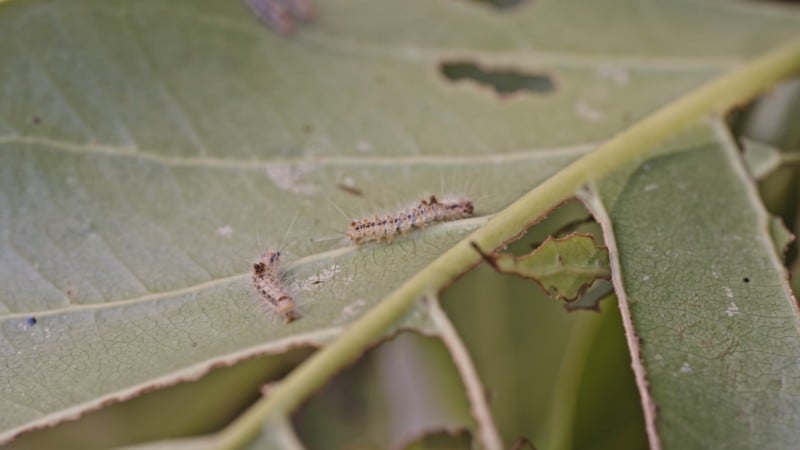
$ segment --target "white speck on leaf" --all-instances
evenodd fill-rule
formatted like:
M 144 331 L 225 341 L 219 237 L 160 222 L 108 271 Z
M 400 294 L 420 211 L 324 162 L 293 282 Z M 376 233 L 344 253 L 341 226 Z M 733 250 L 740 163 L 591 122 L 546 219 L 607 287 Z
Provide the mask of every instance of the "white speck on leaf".
M 724 287 L 725 292 L 727 297 L 732 299 L 734 296 L 731 288 L 729 287 Z
M 644 275 L 642 278 L 643 281 L 648 281 L 650 278 L 650 276 L 648 275 Z
M 283 190 L 299 194 L 313 194 L 318 190 L 317 186 L 309 183 L 300 183 L 301 179 L 308 173 L 316 169 L 311 165 L 275 165 L 267 167 L 267 174 L 272 182 L 279 188 Z
M 654 184 L 649 184 L 644 187 L 644 189 L 647 193 L 648 192 L 652 191 L 658 188 L 658 184 Z
M 599 121 L 605 118 L 605 114 L 593 108 L 584 101 L 579 101 L 575 106 L 577 114 L 583 118 L 589 121 L 594 122 Z
M 217 235 L 221 237 L 226 238 L 231 236 L 234 230 L 230 225 L 226 225 L 219 227 L 216 231 Z
M 733 302 L 732 301 L 726 310 L 726 315 L 727 313 L 728 317 L 732 317 L 738 314 L 739 313 L 739 309 L 737 305 Z
M 345 321 L 357 315 L 363 308 L 366 304 L 366 301 L 362 299 L 358 299 L 358 300 L 342 309 L 341 317 L 340 321 Z
M 616 66 L 601 66 L 597 68 L 596 72 L 599 78 L 608 79 L 619 85 L 624 85 L 628 84 L 630 79 L 628 71 L 625 68 Z
M 688 362 L 684 362 L 680 369 L 680 372 L 683 373 L 690 373 L 692 372 L 692 368 L 690 366 Z
M 306 291 L 317 289 L 326 283 L 332 280 L 336 274 L 341 271 L 341 267 L 335 264 L 332 266 L 324 269 L 319 273 L 304 280 L 298 283 L 300 289 Z
M 372 145 L 367 141 L 362 140 L 356 143 L 356 150 L 362 153 L 367 153 L 371 151 L 372 149 Z

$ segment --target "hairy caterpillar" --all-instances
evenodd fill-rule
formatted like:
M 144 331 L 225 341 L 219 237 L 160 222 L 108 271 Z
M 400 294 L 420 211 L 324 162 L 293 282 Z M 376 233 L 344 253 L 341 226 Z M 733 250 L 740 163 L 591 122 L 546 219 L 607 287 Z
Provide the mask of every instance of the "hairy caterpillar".
M 284 323 L 288 324 L 294 320 L 300 318 L 296 305 L 285 286 L 282 274 L 280 270 L 280 251 L 269 250 L 260 256 L 259 261 L 253 264 L 253 271 L 252 278 L 254 287 L 258 291 L 269 306 L 283 318 Z
M 472 201 L 465 199 L 450 201 L 440 201 L 432 194 L 427 200 L 423 200 L 416 205 L 382 217 L 378 216 L 352 221 L 346 235 L 356 246 L 364 242 L 385 240 L 389 242 L 399 234 L 404 234 L 411 230 L 423 228 L 433 223 L 455 220 L 472 216 L 474 210 Z

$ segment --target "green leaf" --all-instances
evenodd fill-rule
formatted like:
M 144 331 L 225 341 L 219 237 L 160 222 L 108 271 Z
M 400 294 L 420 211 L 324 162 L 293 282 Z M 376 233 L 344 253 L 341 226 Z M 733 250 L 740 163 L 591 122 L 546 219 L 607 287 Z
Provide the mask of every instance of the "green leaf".
M 772 146 L 759 142 L 748 139 L 742 139 L 744 161 L 749 172 L 755 179 L 762 179 L 766 177 L 781 165 L 781 154 L 779 150 Z
M 109 448 L 162 439 L 169 437 L 200 435 L 213 432 L 221 428 L 250 405 L 254 399 L 260 397 L 260 390 L 264 384 L 277 382 L 313 352 L 313 348 L 295 348 L 284 354 L 253 358 L 233 366 L 216 369 L 197 382 L 182 383 L 142 395 L 131 400 L 115 404 L 83 415 L 80 420 L 66 422 L 56 427 L 22 435 L 13 442 L 13 447 L 18 450 L 64 447 L 88 449 L 97 448 Z M 115 430 L 114 432 L 98 434 L 97 429 Z
M 608 253 L 605 248 L 596 244 L 594 236 L 587 234 L 573 233 L 567 236 L 559 238 L 548 237 L 543 243 L 526 255 L 516 256 L 502 253 L 493 255 L 482 255 L 499 272 L 517 275 L 537 282 L 547 294 L 554 298 L 569 302 L 576 300 L 597 278 L 610 278 L 611 271 L 608 262 Z
M 618 185 L 619 179 L 600 184 L 602 206 L 596 204 L 595 212 L 608 231 L 613 227 L 614 244 L 607 241 L 612 259 L 618 261 L 623 280 L 617 285 L 634 360 L 634 371 L 648 382 L 639 385 L 651 439 L 667 448 L 736 447 L 791 447 L 800 437 L 800 380 L 796 363 L 800 350 L 797 305 L 789 289 L 781 259 L 770 237 L 770 220 L 738 157 L 739 153 L 725 125 L 715 120 L 710 125 L 699 126 L 664 145 L 674 151 L 644 163 L 622 181 L 622 190 L 612 199 L 603 194 L 605 184 Z
M 304 442 L 308 448 L 383 447 L 404 448 L 421 437 L 439 432 L 470 434 L 475 427 L 462 381 L 447 348 L 440 339 L 407 332 L 403 332 L 370 351 L 354 366 L 338 374 L 322 391 L 315 394 L 296 413 L 293 421 L 299 434 L 306 437 Z M 477 442 L 477 435 L 469 439 Z
M 300 345 L 323 345 L 351 328 L 352 334 L 329 352 L 338 355 L 333 364 L 312 362 L 273 397 L 297 402 L 396 323 L 423 291 L 436 290 L 462 273 L 473 260 L 450 257 L 431 269 L 439 279 L 404 290 L 408 303 L 381 301 L 490 217 L 631 122 L 794 34 L 798 17 L 737 3 L 662 2 L 644 7 L 624 0 L 597 7 L 540 1 L 502 17 L 482 6 L 459 2 L 329 2 L 319 5 L 319 21 L 290 40 L 271 34 L 238 2 L 132 2 L 20 0 L 0 3 L 0 97 L 0 351 L 5 384 L 0 400 L 0 442 L 28 429 L 50 425 L 152 389 L 196 379 L 215 367 Z M 343 239 L 324 240 L 348 227 L 336 207 L 353 217 L 396 208 L 443 189 L 466 192 L 476 203 L 476 218 L 432 227 L 386 245 L 351 246 Z M 556 92 L 502 98 L 472 82 L 452 82 L 442 72 L 442 63 L 465 57 L 489 69 L 513 64 L 519 71 L 549 74 Z M 284 246 L 286 277 L 304 318 L 286 326 L 270 315 L 249 284 L 250 265 L 267 246 Z M 563 198 L 552 195 L 508 227 L 516 233 Z M 775 69 L 748 91 L 751 96 L 785 74 Z M 353 321 L 377 306 L 389 312 L 356 326 Z M 410 318 L 407 326 L 427 326 L 428 317 Z M 365 195 L 358 197 L 336 185 L 355 186 Z
M 790 244 L 797 238 L 788 230 L 781 218 L 774 216 L 770 216 L 769 221 L 769 231 L 770 237 L 773 243 L 776 254 L 781 258 L 784 257 Z

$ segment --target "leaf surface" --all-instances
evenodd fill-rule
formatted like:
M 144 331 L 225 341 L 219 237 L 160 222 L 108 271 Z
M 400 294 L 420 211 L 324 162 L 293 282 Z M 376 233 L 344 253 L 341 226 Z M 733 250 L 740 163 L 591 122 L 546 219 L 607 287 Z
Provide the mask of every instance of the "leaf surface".
M 699 126 L 662 146 L 673 151 L 645 162 L 626 178 L 617 178 L 600 185 L 600 191 L 619 192 L 613 198 L 601 193 L 603 206 L 599 215 L 607 232 L 613 229 L 615 243 L 608 248 L 619 265 L 623 316 L 633 342 L 635 371 L 647 378 L 647 386 L 640 386 L 647 418 L 655 420 L 653 429 L 664 448 L 728 447 L 732 448 L 785 447 L 797 442 L 800 425 L 800 374 L 796 363 L 800 354 L 797 303 L 788 287 L 785 268 L 770 235 L 771 221 L 747 176 L 735 145 L 724 124 L 715 122 Z
M 1 360 L 0 442 L 30 427 L 54 423 L 153 388 L 197 378 L 215 366 L 226 365 L 257 354 L 281 352 L 295 344 L 324 344 L 398 285 L 500 209 L 634 119 L 796 32 L 798 15 L 742 4 L 675 2 L 631 8 L 637 2 L 610 2 L 601 12 L 570 2 L 542 1 L 506 16 L 467 2 L 329 2 L 319 5 L 319 21 L 291 41 L 269 33 L 239 2 L 125 2 L 29 0 L 0 3 L 0 26 L 6 33 L 0 45 L 0 345 Z M 390 244 L 352 247 L 339 235 L 349 223 L 336 208 L 352 217 L 394 210 L 440 191 L 465 191 L 475 201 L 477 218 L 431 227 Z M 451 82 L 441 72 L 441 62 L 458 58 L 549 74 L 555 82 L 555 93 L 502 98 L 470 81 Z M 304 318 L 285 327 L 267 311 L 250 286 L 248 267 L 267 246 L 284 246 L 286 277 Z M 340 189 L 336 185 L 356 186 L 363 196 Z M 411 317 L 421 327 L 428 319 Z

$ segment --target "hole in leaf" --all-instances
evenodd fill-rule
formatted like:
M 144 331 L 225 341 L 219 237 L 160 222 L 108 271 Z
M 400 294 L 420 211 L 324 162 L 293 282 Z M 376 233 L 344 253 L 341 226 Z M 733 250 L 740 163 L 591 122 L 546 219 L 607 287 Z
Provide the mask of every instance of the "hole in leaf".
M 528 0 L 472 0 L 478 3 L 484 4 L 498 10 L 506 10 L 514 8 L 520 5 L 528 2 Z
M 511 69 L 492 69 L 484 68 L 474 63 L 465 61 L 441 62 L 440 69 L 441 73 L 450 80 L 457 81 L 464 79 L 472 80 L 482 85 L 489 86 L 501 95 L 507 95 L 522 91 L 526 91 L 538 93 L 548 93 L 554 91 L 555 87 L 554 81 L 550 75 L 527 72 Z

